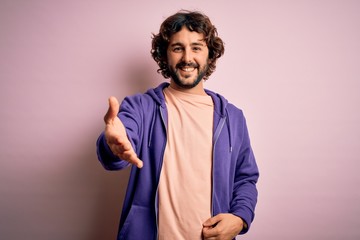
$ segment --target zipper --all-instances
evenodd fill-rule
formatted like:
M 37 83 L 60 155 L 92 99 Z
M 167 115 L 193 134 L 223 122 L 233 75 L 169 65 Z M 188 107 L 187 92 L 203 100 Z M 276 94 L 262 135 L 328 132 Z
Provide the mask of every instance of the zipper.
M 212 189 L 211 210 L 212 218 L 214 215 L 214 175 L 215 151 L 215 147 L 220 134 L 223 128 L 225 123 L 226 117 L 222 117 L 224 118 L 221 118 L 217 128 L 216 129 L 214 135 L 213 146 L 212 163 Z
M 162 151 L 162 158 L 160 164 L 159 162 L 160 166 L 159 167 L 160 171 L 158 174 L 158 180 L 156 188 L 155 203 L 155 209 L 156 215 L 155 213 L 156 221 L 156 239 L 158 239 L 159 225 L 158 220 L 159 222 L 158 215 L 158 194 L 159 182 L 161 171 L 162 165 L 163 163 L 164 153 L 166 146 L 166 142 L 168 141 L 165 141 L 164 144 Z M 161 106 L 158 106 L 162 122 L 164 126 L 165 132 L 166 137 L 167 135 L 167 125 L 166 125 L 164 117 L 163 112 L 161 109 Z

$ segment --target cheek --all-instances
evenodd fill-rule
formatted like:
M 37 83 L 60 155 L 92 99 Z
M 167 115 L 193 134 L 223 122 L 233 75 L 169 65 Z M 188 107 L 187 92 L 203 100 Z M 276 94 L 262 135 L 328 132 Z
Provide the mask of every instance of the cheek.
M 171 65 L 173 61 L 172 58 L 173 60 L 173 56 L 168 50 L 167 53 L 166 57 L 167 59 L 166 60 L 168 65 Z
M 209 55 L 207 51 L 206 53 L 205 53 L 200 56 L 199 55 L 198 62 L 198 63 L 202 65 L 206 65 L 210 63 Z
M 167 63 L 168 67 L 173 68 L 174 68 L 175 65 L 172 60 L 168 59 Z
M 168 54 L 168 58 L 167 62 L 169 66 L 173 66 L 173 67 L 177 64 L 179 63 L 180 59 L 173 56 L 169 56 Z

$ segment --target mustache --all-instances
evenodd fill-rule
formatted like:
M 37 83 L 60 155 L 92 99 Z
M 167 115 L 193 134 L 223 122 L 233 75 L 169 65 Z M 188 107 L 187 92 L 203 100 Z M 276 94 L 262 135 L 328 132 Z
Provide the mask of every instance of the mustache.
M 198 68 L 199 66 L 198 64 L 191 62 L 192 63 L 187 63 L 183 61 L 181 62 L 175 65 L 177 66 L 174 67 L 178 68 L 189 67 Z

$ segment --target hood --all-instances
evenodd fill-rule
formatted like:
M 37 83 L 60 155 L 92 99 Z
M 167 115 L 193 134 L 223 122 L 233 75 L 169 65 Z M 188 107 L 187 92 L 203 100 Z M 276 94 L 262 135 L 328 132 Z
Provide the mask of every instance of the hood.
M 214 111 L 218 113 L 222 119 L 223 118 L 226 116 L 227 116 L 227 111 L 226 109 L 228 102 L 223 96 L 210 90 L 205 89 L 205 92 L 210 96 L 211 96 L 214 102 Z
M 161 107 L 165 107 L 165 98 L 163 93 L 163 89 L 169 86 L 169 83 L 165 82 L 162 82 L 158 87 L 147 90 L 145 94 L 150 95 L 156 103 L 158 103 Z
M 222 123 L 226 123 L 227 130 L 229 134 L 229 147 L 230 153 L 232 150 L 232 140 L 230 128 L 230 124 L 229 115 L 227 109 L 228 101 L 221 95 L 210 90 L 205 89 L 205 91 L 208 95 L 212 97 L 214 104 L 214 112 L 219 115 L 221 124 L 220 122 L 219 126 L 221 126 L 221 127 L 214 129 L 215 134 L 215 139 L 216 139 L 221 130 L 223 125 Z M 161 107 L 165 109 L 166 107 L 165 102 L 165 98 L 162 90 L 170 85 L 168 82 L 162 82 L 158 87 L 150 89 L 144 94 L 146 94 L 152 97 L 153 100 Z M 151 125 L 151 130 L 153 127 L 153 122 Z M 151 139 L 149 142 L 149 147 L 151 143 Z
M 205 89 L 205 92 L 210 96 L 211 96 L 214 102 L 214 111 L 218 113 L 222 119 L 224 117 L 228 114 L 227 113 L 226 109 L 228 102 L 223 96 L 212 91 Z M 158 87 L 150 89 L 145 93 L 149 95 L 154 99 L 155 103 L 156 102 L 163 107 L 165 107 L 165 100 L 163 92 L 163 89 L 171 85 L 167 82 L 162 82 Z

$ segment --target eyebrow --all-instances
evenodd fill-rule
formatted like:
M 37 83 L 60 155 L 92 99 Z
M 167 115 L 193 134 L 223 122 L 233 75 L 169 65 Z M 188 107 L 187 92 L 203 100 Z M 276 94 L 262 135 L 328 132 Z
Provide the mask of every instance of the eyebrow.
M 190 44 L 190 46 L 206 46 L 206 44 L 202 43 L 205 41 L 203 40 L 199 40 L 199 42 L 195 42 Z M 176 42 L 174 43 L 173 43 L 170 45 L 171 47 L 176 46 L 181 46 L 185 45 L 180 42 Z

